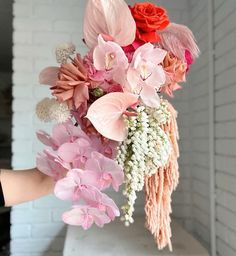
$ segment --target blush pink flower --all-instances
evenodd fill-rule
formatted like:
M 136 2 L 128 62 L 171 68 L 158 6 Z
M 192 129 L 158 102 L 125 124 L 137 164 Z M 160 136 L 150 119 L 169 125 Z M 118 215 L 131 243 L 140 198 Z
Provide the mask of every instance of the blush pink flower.
M 160 65 L 166 55 L 166 51 L 162 50 L 163 49 L 156 48 L 150 43 L 146 43 L 137 49 L 134 54 L 133 59 L 129 68 L 127 72 L 127 79 L 128 83 L 126 85 L 126 90 L 139 95 L 144 103 L 146 105 L 150 107 L 155 107 L 159 106 L 160 102 L 159 97 L 157 93 L 161 85 L 165 84 L 165 74 L 162 66 Z
M 87 204 L 91 206 L 100 210 L 101 211 L 106 212 L 110 219 L 113 220 L 117 217 L 120 216 L 120 212 L 117 206 L 112 199 L 105 194 L 103 193 L 90 193 L 90 191 L 88 190 L 86 190 L 83 196 L 84 199 Z M 86 195 L 87 193 L 87 197 Z
M 80 128 L 73 125 L 72 121 L 67 121 L 66 123 L 58 124 L 54 125 L 52 129 L 52 136 L 47 133 L 41 130 L 37 132 L 37 136 L 40 141 L 45 145 L 50 147 L 54 150 L 57 150 L 62 144 L 76 141 L 78 139 L 82 138 L 88 141 L 90 140 L 89 138 Z
M 74 208 L 70 211 L 64 213 L 62 218 L 64 222 L 70 225 L 79 226 L 83 226 L 81 227 L 85 230 L 89 229 L 94 223 L 98 226 L 103 228 L 104 224 L 110 223 L 111 219 L 107 216 L 105 212 L 99 210 L 99 209 L 92 207 L 85 205 L 87 206 L 74 206 Z
M 66 176 L 67 173 L 70 169 L 70 165 L 66 163 L 62 160 L 59 158 L 57 154 L 49 150 L 45 149 L 43 152 L 43 153 L 38 154 L 37 158 L 36 159 L 36 165 L 38 169 L 39 170 L 46 175 L 47 175 L 54 178 L 55 182 L 56 181 Z
M 93 152 L 90 159 L 86 162 L 85 167 L 86 170 L 92 170 L 97 172 L 98 174 L 99 189 L 103 190 L 110 187 L 111 184 L 116 192 L 119 190 L 119 186 L 123 183 L 124 179 L 124 174 L 120 166 L 113 160 L 108 158 L 97 152 Z
M 61 199 L 64 200 L 68 200 L 77 203 L 86 196 L 86 200 L 90 200 L 89 199 L 90 196 L 92 201 L 96 193 L 100 194 L 101 193 L 97 188 L 98 183 L 97 180 L 97 175 L 95 172 L 91 171 L 86 171 L 79 169 L 71 169 L 67 174 L 67 176 L 60 180 L 56 183 L 54 191 L 56 196 Z
M 97 70 L 104 71 L 109 71 L 112 73 L 114 72 L 121 67 L 126 70 L 128 66 L 128 60 L 123 50 L 117 43 L 110 41 L 105 41 L 101 35 L 99 35 L 98 38 L 98 44 L 95 48 L 93 54 L 94 65 Z
M 171 53 L 168 53 L 165 58 L 163 62 L 163 67 L 165 71 L 166 75 L 166 80 L 165 84 L 161 87 L 161 92 L 164 93 L 165 93 L 171 97 L 173 97 L 173 91 L 181 89 L 181 87 L 178 83 L 187 81 L 186 80 L 186 78 L 187 64 L 176 57 Z

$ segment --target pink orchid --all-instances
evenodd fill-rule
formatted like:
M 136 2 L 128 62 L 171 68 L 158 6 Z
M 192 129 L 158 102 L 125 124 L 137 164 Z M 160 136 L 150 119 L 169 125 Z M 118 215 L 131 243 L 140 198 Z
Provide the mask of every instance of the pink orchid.
M 112 184 L 113 187 L 115 191 L 119 191 L 119 186 L 123 183 L 124 179 L 124 174 L 120 166 L 113 160 L 108 158 L 97 152 L 93 152 L 90 159 L 86 162 L 85 167 L 86 170 L 90 170 L 95 171 L 99 173 L 99 185 L 100 183 L 99 189 L 103 190 L 107 188 Z
M 74 202 L 78 202 L 86 197 L 86 200 L 92 199 L 96 196 L 93 194 L 98 194 L 102 193 L 95 187 L 98 185 L 96 172 L 92 171 L 86 171 L 79 169 L 73 169 L 68 172 L 66 177 L 60 180 L 56 183 L 54 191 L 56 196 L 61 199 L 64 200 L 70 200 Z
M 84 139 L 78 139 L 78 140 L 72 143 L 66 143 L 62 145 L 59 147 L 57 152 L 59 157 L 64 161 L 71 164 L 73 168 L 83 168 L 83 167 L 86 162 L 88 158 L 90 158 L 91 153 L 92 149 L 90 145 L 90 142 Z
M 124 118 L 123 116 L 127 109 L 138 102 L 138 96 L 133 94 L 127 93 L 121 93 L 117 92 L 115 93 L 111 93 L 104 96 L 95 101 L 89 108 L 86 116 L 91 122 L 99 133 L 105 137 L 112 140 L 117 141 L 123 141 L 127 134 L 127 130 Z
M 118 143 L 115 141 L 110 140 L 102 138 L 100 135 L 100 137 L 93 135 L 90 136 L 91 143 L 91 147 L 98 152 L 109 158 L 113 159 L 115 156 L 117 152 L 116 148 L 117 150 Z
M 126 89 L 131 92 L 139 95 L 146 106 L 152 107 L 156 107 L 160 105 L 160 101 L 159 97 L 157 93 L 161 85 L 165 84 L 165 73 L 162 66 L 160 65 L 167 53 L 167 52 L 161 49 L 155 47 L 150 43 L 146 43 L 137 49 L 134 54 L 133 59 L 129 68 L 127 72 L 127 78 L 128 84 L 126 85 Z
M 54 178 L 56 180 L 58 180 L 65 176 L 68 170 L 70 170 L 70 165 L 61 160 L 54 152 L 48 150 L 44 150 L 43 153 L 39 154 L 38 155 L 36 161 L 36 165 L 39 170 L 43 173 Z
M 37 136 L 40 141 L 45 145 L 50 147 L 54 150 L 56 150 L 63 144 L 69 142 L 73 142 L 80 138 L 82 138 L 88 141 L 90 140 L 88 136 L 78 127 L 75 127 L 72 122 L 73 121 L 69 121 L 67 122 L 62 124 L 58 124 L 53 127 L 51 136 L 47 133 L 41 130 L 37 132 Z
M 120 216 L 120 212 L 119 209 L 112 199 L 105 194 L 103 193 L 90 193 L 94 191 L 90 190 L 85 190 L 83 194 L 83 197 L 86 203 L 93 207 L 94 207 L 100 210 L 101 211 L 106 212 L 108 216 L 109 216 L 111 220 L 114 220 L 116 216 L 117 217 Z
M 111 220 L 105 213 L 105 212 L 99 210 L 99 209 L 88 206 L 75 206 L 73 207 L 75 208 L 68 212 L 65 212 L 62 217 L 64 222 L 70 225 L 79 226 L 83 226 L 81 227 L 85 230 L 89 229 L 94 223 L 98 226 L 101 227 L 110 222 Z
M 98 37 L 98 44 L 95 48 L 93 54 L 94 65 L 97 70 L 104 71 L 110 71 L 111 73 L 115 72 L 118 68 L 122 67 L 123 69 L 127 69 L 128 65 L 128 60 L 123 50 L 117 43 L 110 41 L 106 42 L 100 34 Z

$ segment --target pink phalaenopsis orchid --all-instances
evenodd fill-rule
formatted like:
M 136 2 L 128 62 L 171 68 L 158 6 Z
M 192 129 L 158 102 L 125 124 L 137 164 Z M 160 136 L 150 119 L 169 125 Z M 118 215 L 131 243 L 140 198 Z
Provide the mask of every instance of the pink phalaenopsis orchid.
M 106 214 L 106 213 L 96 208 L 88 206 L 74 206 L 74 207 L 71 211 L 63 213 L 63 221 L 69 225 L 80 226 L 85 230 L 89 229 L 93 224 L 94 222 L 97 226 L 102 227 L 111 221 L 111 220 Z
M 37 136 L 40 141 L 45 145 L 50 147 L 54 150 L 57 150 L 62 144 L 76 141 L 77 139 L 82 138 L 89 141 L 90 140 L 88 136 L 78 127 L 75 127 L 72 122 L 73 121 L 68 121 L 68 122 L 60 124 L 55 125 L 52 130 L 52 134 L 51 136 L 47 133 L 41 130 L 37 132 Z
M 113 220 L 117 217 L 120 216 L 120 212 L 117 206 L 112 199 L 105 194 L 103 193 L 95 193 L 91 190 L 85 190 L 83 196 L 84 196 L 83 198 L 87 204 L 100 210 L 101 211 L 106 212 L 110 219 Z
M 54 191 L 56 196 L 61 199 L 64 200 L 68 200 L 77 203 L 82 199 L 84 199 L 84 192 L 88 201 L 89 198 L 88 194 L 89 195 L 91 196 L 91 201 L 94 197 L 94 194 L 98 193 L 102 193 L 98 190 L 98 183 L 97 176 L 96 172 L 92 171 L 86 171 L 79 169 L 71 169 L 67 174 L 67 176 L 60 180 L 56 183 Z
M 136 94 L 140 95 L 141 98 L 144 104 L 150 107 L 158 107 L 160 103 L 159 97 L 157 93 L 161 85 L 165 84 L 165 73 L 162 66 L 160 65 L 167 53 L 167 52 L 161 49 L 155 47 L 150 43 L 146 43 L 137 49 L 134 54 L 133 59 L 127 72 L 127 79 L 126 90 Z
M 69 169 L 70 169 L 70 165 L 66 163 L 60 158 L 59 158 L 57 154 L 52 151 L 45 149 L 43 152 L 43 153 L 38 154 L 36 161 L 36 165 L 39 170 L 43 173 L 49 176 L 54 178 L 56 181 L 64 177 Z
M 102 190 L 108 188 L 111 184 L 116 192 L 119 190 L 119 186 L 123 183 L 124 179 L 124 175 L 123 171 L 119 165 L 113 160 L 108 158 L 97 152 L 93 152 L 90 159 L 86 162 L 85 167 L 86 170 L 92 170 L 97 172 L 98 174 L 98 178 L 99 188 Z
M 61 159 L 67 163 L 70 163 L 73 168 L 83 168 L 83 167 L 86 162 L 88 158 L 90 158 L 91 153 L 93 150 L 90 145 L 90 142 L 84 139 L 78 139 L 78 140 L 72 143 L 66 143 L 60 146 L 57 152 L 58 152 L 58 155 Z

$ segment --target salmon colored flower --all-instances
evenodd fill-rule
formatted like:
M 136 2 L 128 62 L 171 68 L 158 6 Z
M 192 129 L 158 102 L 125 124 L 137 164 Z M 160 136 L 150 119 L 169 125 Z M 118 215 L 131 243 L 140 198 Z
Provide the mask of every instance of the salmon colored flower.
M 166 82 L 161 88 L 161 92 L 165 93 L 171 97 L 173 97 L 173 91 L 180 89 L 181 89 L 181 86 L 177 83 L 185 82 L 186 80 L 187 63 L 186 63 L 182 61 L 176 57 L 171 53 L 168 53 L 165 58 L 163 62 L 163 67 L 166 74 Z
M 66 101 L 70 109 L 77 109 L 85 102 L 89 99 L 89 88 L 93 88 L 98 82 L 94 81 L 89 78 L 88 73 L 79 54 L 78 53 L 72 62 L 68 62 L 64 64 L 62 64 L 58 74 L 58 78 L 59 78 L 51 88 L 53 90 L 53 94 L 61 103 Z
M 134 5 L 135 6 L 130 8 L 133 16 L 136 23 L 137 28 L 137 32 L 136 35 L 139 40 L 146 42 L 156 43 L 156 42 L 160 41 L 160 38 L 157 32 L 157 31 L 165 29 L 169 24 L 169 19 L 167 15 L 167 13 L 165 9 L 154 4 L 147 2 L 143 3 L 138 3 Z

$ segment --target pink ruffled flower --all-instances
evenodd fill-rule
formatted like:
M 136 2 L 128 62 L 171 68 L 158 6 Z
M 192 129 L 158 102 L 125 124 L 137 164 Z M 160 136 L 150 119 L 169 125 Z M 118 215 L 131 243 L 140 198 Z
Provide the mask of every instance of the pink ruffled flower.
M 98 227 L 103 227 L 104 225 L 105 224 L 110 223 L 111 219 L 106 215 L 106 213 L 96 208 L 88 206 L 74 206 L 74 208 L 70 211 L 64 213 L 63 216 L 63 221 L 69 225 L 80 226 L 85 230 L 89 229 L 93 224 L 94 222 Z
M 187 81 L 186 80 L 186 76 L 187 64 L 176 57 L 171 53 L 168 53 L 165 58 L 163 62 L 163 67 L 165 71 L 166 75 L 166 82 L 161 88 L 161 92 L 164 93 L 165 93 L 171 97 L 173 97 L 173 91 L 181 89 L 181 87 L 178 83 Z
M 157 93 L 161 85 L 165 84 L 165 74 L 162 66 L 160 65 L 166 55 L 166 51 L 162 50 L 163 49 L 156 48 L 150 43 L 146 43 L 137 49 L 134 54 L 133 59 L 129 68 L 127 72 L 127 79 L 128 83 L 125 88 L 132 93 L 139 94 L 144 104 L 150 107 L 155 107 L 159 106 L 160 102 L 159 97 Z

